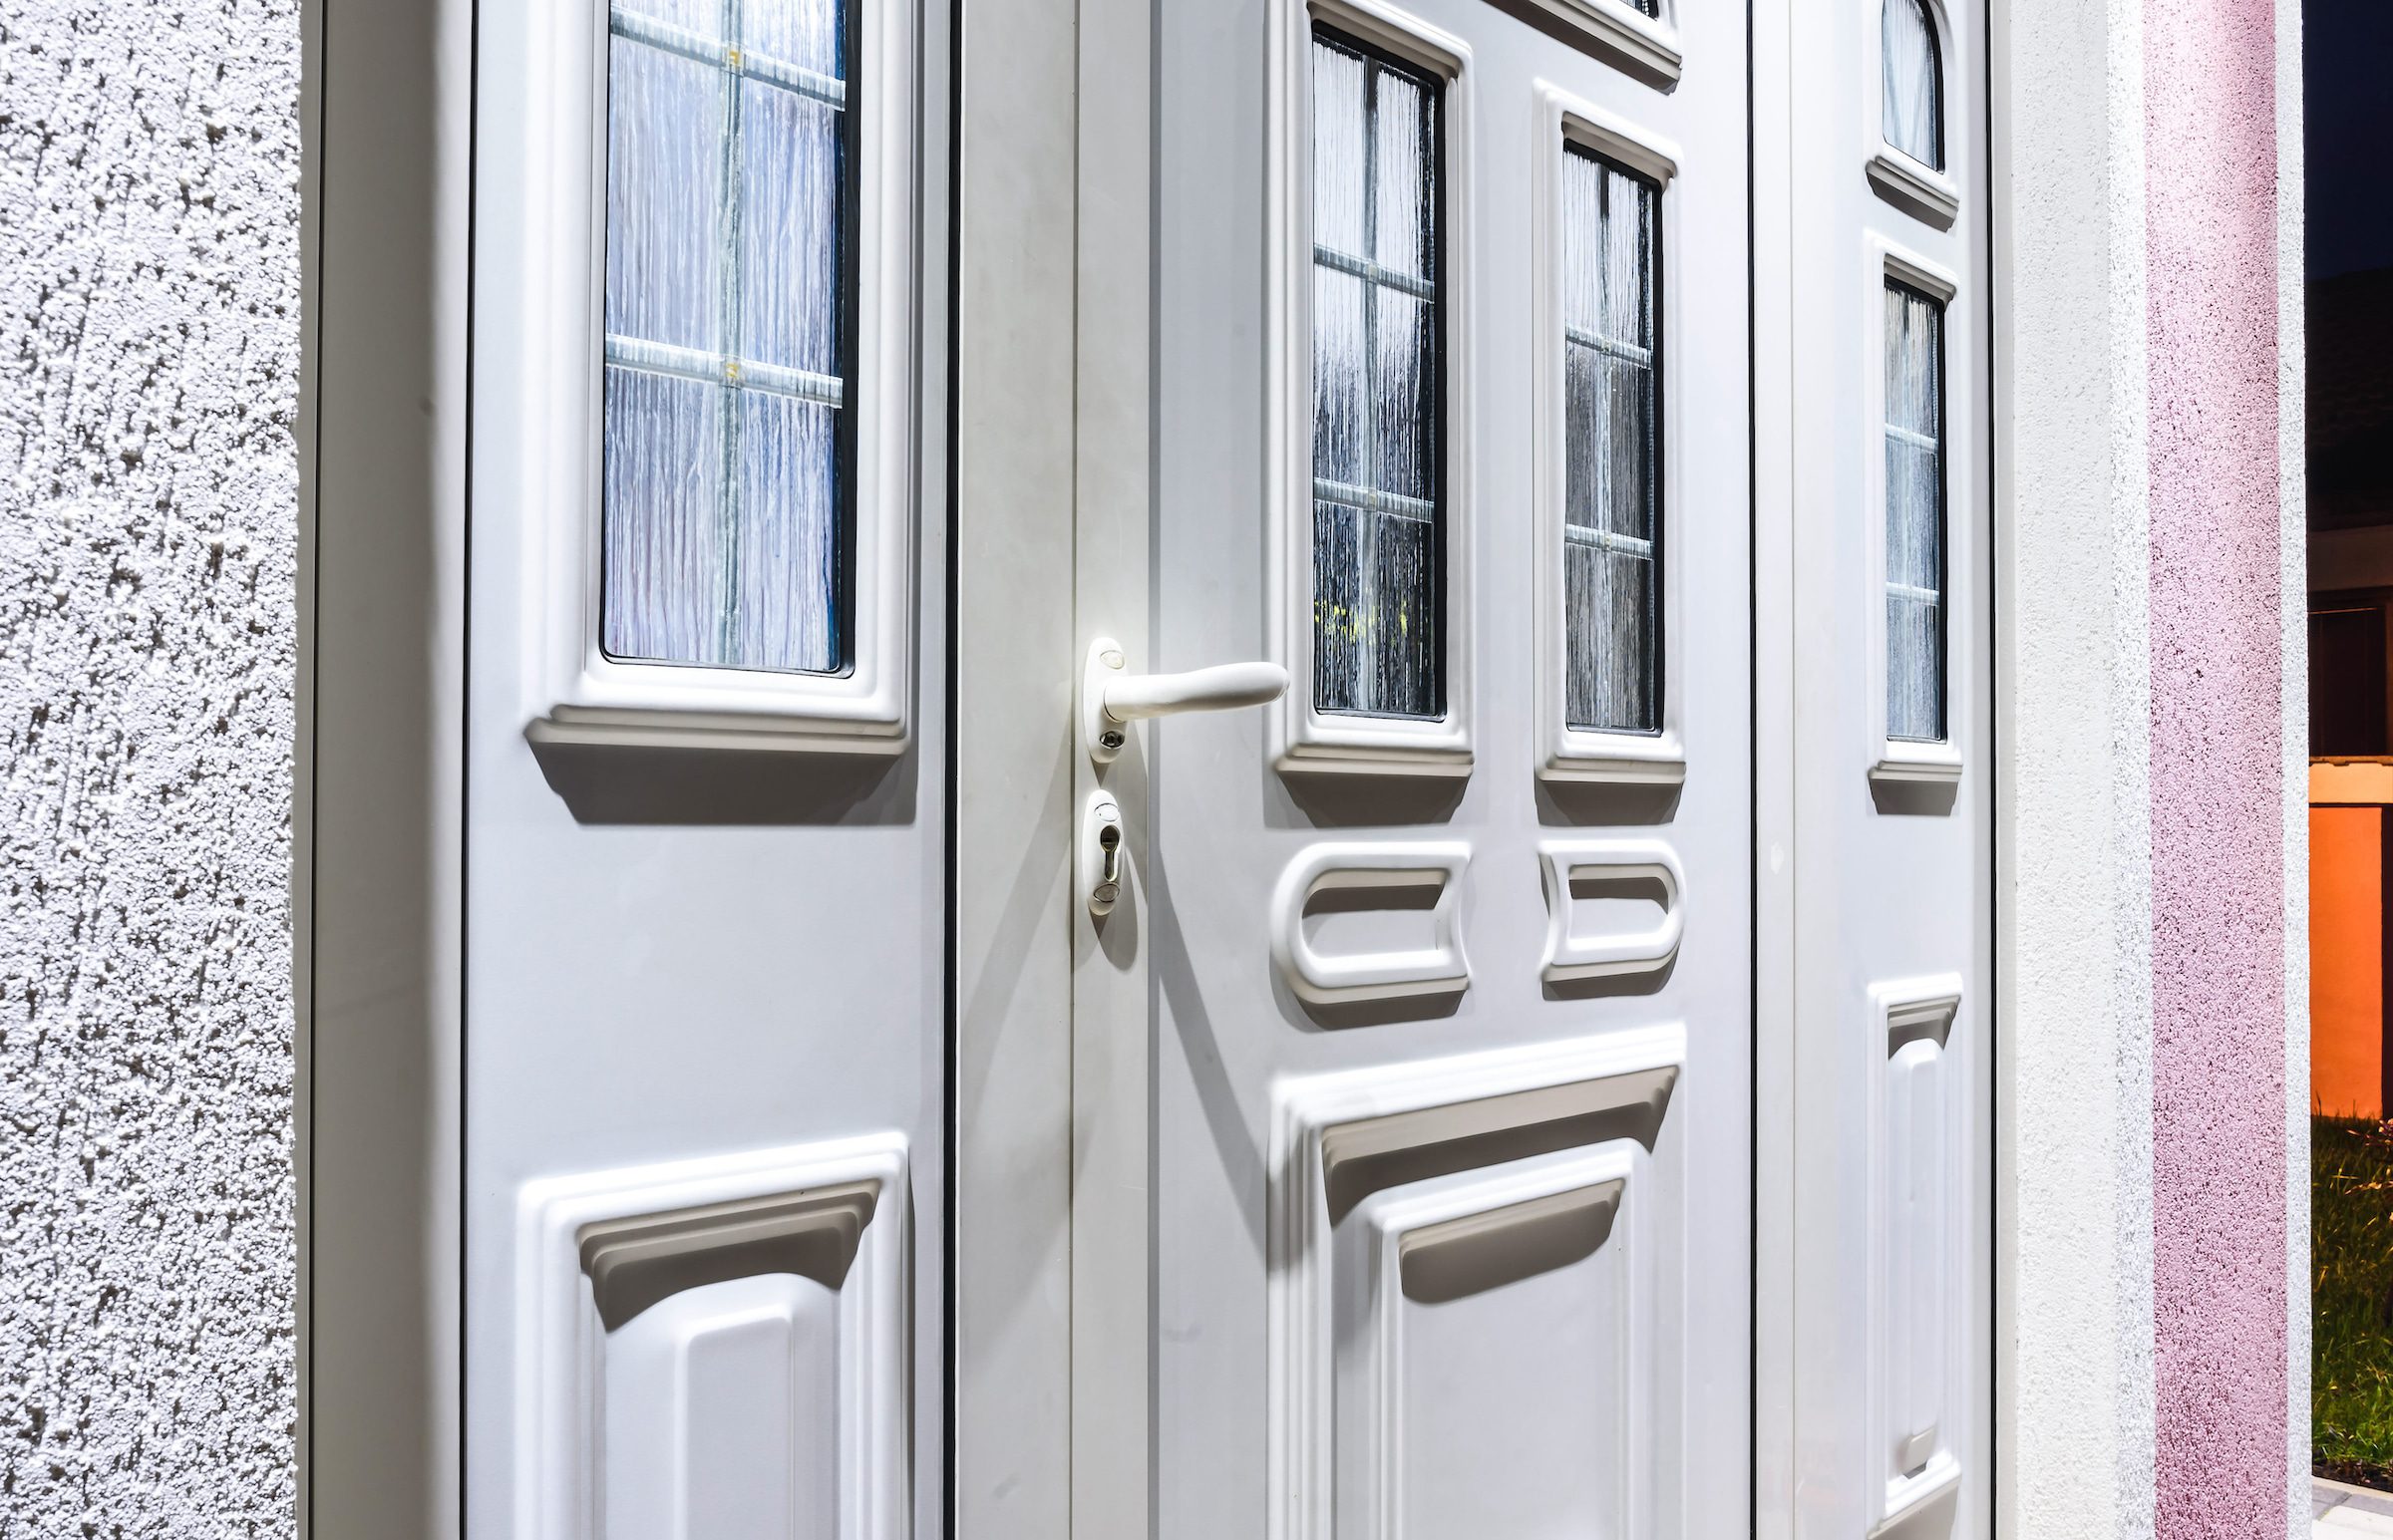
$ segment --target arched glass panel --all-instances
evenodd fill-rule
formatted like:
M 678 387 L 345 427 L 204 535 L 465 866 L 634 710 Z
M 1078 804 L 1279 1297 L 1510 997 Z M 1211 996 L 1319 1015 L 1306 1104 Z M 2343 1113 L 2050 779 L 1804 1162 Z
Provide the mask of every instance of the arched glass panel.
M 1885 143 L 1931 168 L 1944 168 L 1939 46 L 1925 0 L 1885 0 L 1882 13 L 1882 130 Z

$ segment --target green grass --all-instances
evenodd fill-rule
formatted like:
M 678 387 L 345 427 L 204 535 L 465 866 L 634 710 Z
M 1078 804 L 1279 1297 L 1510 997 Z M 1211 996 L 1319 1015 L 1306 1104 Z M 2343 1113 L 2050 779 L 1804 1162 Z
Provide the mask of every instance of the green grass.
M 2314 1462 L 2325 1474 L 2393 1489 L 2393 1124 L 2313 1115 L 2311 1128 L 2313 1365 L 2312 1376 Z

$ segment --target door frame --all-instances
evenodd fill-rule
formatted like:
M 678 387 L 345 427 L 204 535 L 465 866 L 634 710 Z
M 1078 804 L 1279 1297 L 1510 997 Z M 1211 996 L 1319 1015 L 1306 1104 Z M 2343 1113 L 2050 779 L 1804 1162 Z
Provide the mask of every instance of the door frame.
M 1083 437 L 1078 383 L 1081 56 L 1087 19 L 1071 0 L 947 0 L 956 41 L 953 159 L 949 689 L 950 1200 L 948 1535 L 981 1540 L 1048 1540 L 1071 1531 L 1075 1157 L 1070 850 L 1074 778 L 1074 500 Z
M 473 0 L 306 0 L 302 3 L 298 628 L 292 828 L 298 1533 L 376 1540 L 453 1536 L 463 1530 L 463 1120 L 467 485 L 474 22 Z M 327 187 L 355 187 L 372 195 L 327 197 Z

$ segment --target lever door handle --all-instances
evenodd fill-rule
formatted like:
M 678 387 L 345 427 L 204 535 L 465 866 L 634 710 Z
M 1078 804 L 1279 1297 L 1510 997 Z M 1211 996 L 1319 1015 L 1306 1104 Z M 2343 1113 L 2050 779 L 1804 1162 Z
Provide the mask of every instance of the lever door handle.
M 1083 675 L 1081 710 L 1086 745 L 1092 759 L 1101 765 L 1114 761 L 1127 739 L 1122 729 L 1134 720 L 1191 712 L 1226 710 L 1278 700 L 1289 685 L 1286 669 L 1269 662 L 1232 663 L 1173 674 L 1129 675 L 1125 651 L 1113 639 L 1100 637 L 1092 644 Z
M 1105 686 L 1102 703 L 1105 717 L 1114 724 L 1187 712 L 1220 710 L 1268 703 L 1283 695 L 1289 680 L 1284 668 L 1264 661 L 1220 665 L 1180 673 L 1115 678 Z

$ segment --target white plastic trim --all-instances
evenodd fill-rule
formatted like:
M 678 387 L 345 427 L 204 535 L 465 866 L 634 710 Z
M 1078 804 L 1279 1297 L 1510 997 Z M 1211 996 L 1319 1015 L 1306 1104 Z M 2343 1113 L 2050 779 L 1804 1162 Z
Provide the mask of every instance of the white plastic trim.
M 1605 839 L 1601 840 L 1547 840 L 1539 845 L 1548 915 L 1548 928 L 1542 977 L 1550 982 L 1659 971 L 1675 958 L 1683 934 L 1684 872 L 1671 845 L 1659 839 Z M 1612 878 L 1648 877 L 1658 881 L 1665 890 L 1665 904 L 1655 924 L 1644 931 L 1581 937 L 1573 931 L 1572 881 L 1581 873 L 1599 873 Z
M 520 96 L 530 132 L 518 150 L 534 163 L 524 181 L 545 194 L 521 209 L 513 240 L 485 242 L 481 262 L 520 262 L 512 290 L 542 299 L 503 319 L 515 347 L 540 366 L 522 371 L 526 395 L 501 409 L 520 433 L 515 495 L 525 512 L 526 569 L 542 577 L 526 653 L 538 661 L 528 695 L 547 704 L 525 727 L 534 744 L 614 744 L 897 755 L 907 744 L 913 622 L 916 288 L 917 44 L 912 6 L 857 0 L 862 77 L 848 109 L 858 114 L 855 381 L 848 410 L 855 414 L 852 666 L 844 675 L 814 675 L 612 660 L 599 645 L 607 8 L 590 0 L 537 0 L 523 77 L 494 84 Z
M 1460 840 L 1416 843 L 1328 842 L 1307 846 L 1283 871 L 1272 897 L 1270 921 L 1274 958 L 1291 989 L 1304 1001 L 1323 1004 L 1459 993 L 1468 988 L 1470 973 L 1460 927 L 1461 878 L 1471 859 L 1471 847 Z M 1326 956 L 1317 952 L 1304 932 L 1304 908 L 1313 895 L 1326 890 L 1396 889 L 1437 887 L 1433 945 L 1421 950 Z
M 1473 764 L 1471 709 L 1474 662 L 1474 342 L 1466 320 L 1472 310 L 1473 104 L 1469 46 L 1459 38 L 1378 0 L 1272 0 L 1266 92 L 1267 375 L 1266 383 L 1267 546 L 1266 607 L 1268 657 L 1285 668 L 1292 684 L 1266 722 L 1272 763 L 1283 771 L 1467 775 Z M 1445 392 L 1443 519 L 1445 713 L 1435 720 L 1320 712 L 1313 707 L 1311 536 L 1312 444 L 1310 29 L 1316 20 L 1363 38 L 1444 78 L 1441 308 Z
M 1277 1080 L 1270 1134 L 1269 1313 L 1267 1372 L 1269 1391 L 1267 1536 L 1272 1540 L 1334 1540 L 1334 1429 L 1330 1420 L 1332 1386 L 1324 1370 L 1334 1353 L 1332 1233 L 1322 1161 L 1322 1137 L 1333 1127 L 1363 1119 L 1466 1103 L 1522 1091 L 1684 1066 L 1685 1027 L 1672 1023 L 1615 1031 L 1596 1038 L 1525 1046 L 1466 1056 Z
M 1947 400 L 1941 456 L 1945 513 L 1944 530 L 1946 572 L 1967 571 L 1965 542 L 1975 538 L 1962 482 L 1954 474 L 1955 462 L 1965 463 L 1958 438 L 1968 428 L 1949 407 L 1949 386 L 1968 356 L 1957 346 L 1959 326 L 1968 319 L 1958 313 L 1959 280 L 1950 270 L 1874 233 L 1866 241 L 1864 314 L 1868 333 L 1861 398 L 1864 428 L 1872 436 L 1864 461 L 1869 493 L 1865 505 L 1867 566 L 1865 658 L 1871 734 L 1870 777 L 1892 782 L 1951 782 L 1964 772 L 1963 735 L 1971 713 L 1958 697 L 1963 671 L 1955 667 L 1953 639 L 1962 635 L 1950 608 L 1954 596 L 1948 579 L 1944 598 L 1947 644 L 1945 656 L 1946 738 L 1939 744 L 1894 740 L 1886 732 L 1885 538 L 1884 400 L 1884 285 L 1892 279 L 1925 293 L 1944 306 L 1942 366 Z
M 1867 162 L 1866 174 L 1880 198 L 1938 230 L 1948 229 L 1958 216 L 1960 201 L 1959 188 L 1947 177 L 1892 147 L 1884 147 Z
M 1538 84 L 1540 126 L 1532 245 L 1535 463 L 1533 469 L 1537 727 L 1541 777 L 1565 780 L 1672 783 L 1685 777 L 1680 670 L 1673 667 L 1682 620 L 1674 541 L 1680 527 L 1673 446 L 1682 414 L 1676 410 L 1678 372 L 1669 366 L 1679 289 L 1667 279 L 1677 242 L 1676 201 L 1666 194 L 1682 157 L 1674 143 L 1547 83 Z M 1662 364 L 1658 398 L 1662 425 L 1657 466 L 1662 492 L 1658 513 L 1661 697 L 1658 734 L 1584 731 L 1570 726 L 1566 710 L 1567 620 L 1564 538 L 1567 449 L 1563 291 L 1563 182 L 1569 143 L 1575 143 L 1658 183 L 1657 208 L 1661 303 L 1655 321 Z
M 1541 10 L 1569 26 L 1590 51 L 1663 91 L 1674 89 L 1683 69 L 1683 55 L 1672 0 L 1663 0 L 1661 18 L 1649 17 L 1621 0 L 1530 0 Z
M 743 1154 L 546 1179 L 525 1184 L 517 1199 L 513 1429 L 517 1443 L 514 1532 L 526 1540 L 603 1540 L 600 1494 L 604 1480 L 602 1425 L 604 1333 L 578 1251 L 579 1231 L 590 1223 L 858 1181 L 878 1181 L 881 1197 L 840 1294 L 842 1540 L 898 1540 L 910 1531 L 905 1348 L 907 1155 L 903 1135 L 885 1133 Z

